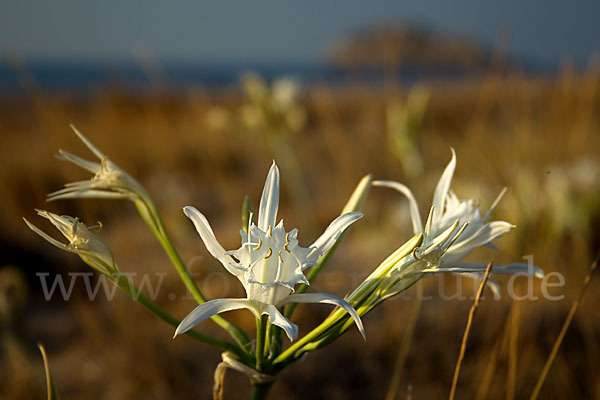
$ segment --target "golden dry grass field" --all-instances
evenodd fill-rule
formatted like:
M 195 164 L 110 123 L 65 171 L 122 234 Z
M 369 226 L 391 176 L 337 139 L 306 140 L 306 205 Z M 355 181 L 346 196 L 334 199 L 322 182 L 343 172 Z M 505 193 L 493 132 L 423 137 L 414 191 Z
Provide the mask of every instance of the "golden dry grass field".
M 71 122 L 113 160 L 141 182 L 153 196 L 176 245 L 207 297 L 243 296 L 243 288 L 208 253 L 180 208 L 192 204 L 207 215 L 224 248 L 238 248 L 242 198 L 247 194 L 257 203 L 272 158 L 284 165 L 289 154 L 240 122 L 240 109 L 247 101 L 239 89 L 196 90 L 135 93 L 114 89 L 83 96 L 33 91 L 24 97 L 0 97 L 0 246 L 1 333 L 0 352 L 0 399 L 43 399 L 45 394 L 43 366 L 35 342 L 45 343 L 57 388 L 63 399 L 193 399 L 210 397 L 219 351 L 183 336 L 172 340 L 173 330 L 119 292 L 110 302 L 102 294 L 90 302 L 80 280 L 69 302 L 57 295 L 45 302 L 38 273 L 63 274 L 90 270 L 79 258 L 51 246 L 25 227 L 22 216 L 48 229 L 35 214 L 34 207 L 76 216 L 89 225 L 102 221 L 100 236 L 110 244 L 123 271 L 140 273 L 167 273 L 156 302 L 180 319 L 194 308 L 173 268 L 130 202 L 86 199 L 45 203 L 46 195 L 69 182 L 90 178 L 88 173 L 52 157 L 61 148 L 86 158 L 93 157 L 68 127 Z M 408 174 L 390 144 L 386 110 L 391 103 L 403 105 L 411 88 L 390 85 L 380 89 L 356 82 L 339 88 L 317 83 L 305 88 L 298 102 L 305 112 L 302 128 L 287 141 L 304 177 L 306 199 L 300 206 L 292 199 L 294 171 L 282 167 L 281 215 L 289 228 L 300 227 L 300 243 L 308 246 L 339 212 L 360 178 L 369 172 L 376 178 L 399 180 L 413 189 L 424 214 L 429 206 L 435 185 L 454 148 L 459 159 L 453 186 L 459 197 L 477 199 L 484 213 L 504 186 L 509 190 L 493 214 L 493 219 L 510 221 L 518 227 L 495 242 L 501 251 L 481 250 L 472 256 L 479 261 L 512 262 L 528 255 L 547 273 L 559 272 L 565 276 L 565 287 L 550 288 L 550 295 L 565 297 L 555 301 L 543 299 L 539 279 L 532 282 L 537 300 L 514 301 L 505 293 L 509 277 L 498 277 L 504 298 L 494 301 L 488 291 L 476 313 L 458 384 L 457 399 L 527 399 L 532 390 L 600 244 L 600 70 L 591 66 L 581 73 L 565 67 L 556 77 L 527 77 L 517 72 L 490 75 L 484 79 L 428 84 L 430 97 L 421 122 L 414 130 L 414 143 L 423 160 L 423 172 Z M 368 341 L 363 342 L 356 330 L 284 371 L 272 390 L 272 399 L 442 399 L 448 395 L 471 300 L 445 299 L 439 288 L 450 294 L 460 283 L 470 297 L 473 285 L 466 277 L 430 277 L 364 318 Z M 352 290 L 383 259 L 412 235 L 406 202 L 396 193 L 373 187 L 364 209 L 365 217 L 355 225 L 313 286 L 341 297 Z M 560 348 L 539 396 L 543 399 L 600 399 L 600 277 L 595 276 Z M 294 317 L 302 335 L 331 312 L 327 306 L 301 305 Z M 229 370 L 225 383 L 225 399 L 248 398 L 250 387 L 245 376 Z M 391 382 L 402 343 L 408 336 L 411 317 L 417 317 L 394 396 Z M 226 315 L 251 333 L 255 329 L 251 314 L 238 310 Z M 196 329 L 224 338 L 225 334 L 209 321 Z M 527 290 L 527 278 L 520 277 L 517 292 Z M 432 296 L 417 302 L 418 292 Z

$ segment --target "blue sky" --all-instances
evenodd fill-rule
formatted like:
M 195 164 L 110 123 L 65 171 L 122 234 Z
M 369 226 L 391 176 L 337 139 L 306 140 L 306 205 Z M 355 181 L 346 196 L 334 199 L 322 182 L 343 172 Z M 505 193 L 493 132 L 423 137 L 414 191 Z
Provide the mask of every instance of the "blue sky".
M 0 51 L 16 51 L 29 58 L 113 60 L 130 59 L 135 48 L 151 48 L 163 61 L 180 60 L 200 62 L 313 62 L 321 60 L 335 39 L 381 22 L 398 21 L 412 21 L 425 24 L 437 30 L 467 34 L 487 44 L 492 44 L 500 31 L 508 29 L 511 33 L 511 49 L 514 54 L 545 63 L 556 64 L 566 55 L 583 64 L 591 53 L 600 52 L 600 0 L 521 0 L 492 1 L 488 0 L 413 0 L 409 1 L 357 0 L 333 1 L 322 0 L 286 1 L 249 0 L 199 1 L 139 1 L 117 0 L 87 1 L 17 1 L 1 0 L 0 5 Z

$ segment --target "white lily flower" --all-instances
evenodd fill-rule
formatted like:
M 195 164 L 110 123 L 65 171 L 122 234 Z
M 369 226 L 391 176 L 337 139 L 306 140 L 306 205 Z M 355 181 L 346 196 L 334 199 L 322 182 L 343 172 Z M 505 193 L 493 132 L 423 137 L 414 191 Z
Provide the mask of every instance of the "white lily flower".
M 257 226 L 251 222 L 247 233 L 241 229 L 242 244 L 238 250 L 225 251 L 216 238 L 205 216 L 193 207 L 185 207 L 184 212 L 193 222 L 208 251 L 223 264 L 227 270 L 238 278 L 244 287 L 247 295 L 246 299 L 215 299 L 199 305 L 178 325 L 175 335 L 182 334 L 204 320 L 218 313 L 244 308 L 250 310 L 258 319 L 262 315 L 268 315 L 270 322 L 284 330 L 290 340 L 295 340 L 299 328 L 280 313 L 279 307 L 291 303 L 322 303 L 340 306 L 350 314 L 364 338 L 364 330 L 360 317 L 348 302 L 330 294 L 319 293 L 303 294 L 292 294 L 296 284 L 309 283 L 304 275 L 303 270 L 315 265 L 318 259 L 329 251 L 341 233 L 363 215 L 359 212 L 346 213 L 335 219 L 315 242 L 307 248 L 299 247 L 296 228 L 286 233 L 282 221 L 276 224 L 279 199 L 279 170 L 274 162 L 268 174 L 260 203 Z
M 39 215 L 49 220 L 61 233 L 68 240 L 69 244 L 65 244 L 53 238 L 41 230 L 24 218 L 25 222 L 30 229 L 55 246 L 59 248 L 76 254 L 80 256 L 82 260 L 103 274 L 109 275 L 119 271 L 116 265 L 111 251 L 108 245 L 96 235 L 92 233 L 86 225 L 82 223 L 76 218 L 65 215 L 61 216 L 44 210 L 36 210 Z
M 441 242 L 446 242 L 450 236 L 446 237 L 450 228 L 455 229 L 459 225 L 461 230 L 460 234 L 449 238 L 453 242 L 448 246 L 441 246 L 444 250 L 438 259 L 421 272 L 431 273 L 444 272 L 466 273 L 477 275 L 485 270 L 487 264 L 461 261 L 476 248 L 482 246 L 495 247 L 492 241 L 516 226 L 504 221 L 495 221 L 489 222 L 490 214 L 500 200 L 507 189 L 503 189 L 486 214 L 482 216 L 479 208 L 473 200 L 460 200 L 450 188 L 451 182 L 456 166 L 456 155 L 452 148 L 452 157 L 441 177 L 434 192 L 433 205 L 426 226 L 422 224 L 417 203 L 414 196 L 408 187 L 400 183 L 392 181 L 374 181 L 372 185 L 392 188 L 403 194 L 408 200 L 414 234 L 423 233 L 423 243 L 422 248 L 430 248 L 440 237 L 445 239 Z M 543 277 L 543 271 L 538 267 L 522 263 L 514 263 L 506 265 L 494 265 L 492 272 L 498 274 L 509 274 L 522 273 L 531 274 L 537 277 Z
M 48 199 L 49 201 L 61 199 L 74 198 L 101 198 L 118 199 L 129 198 L 135 201 L 139 199 L 146 199 L 149 197 L 143 186 L 113 162 L 98 149 L 80 132 L 71 124 L 71 127 L 77 135 L 92 152 L 100 159 L 99 163 L 86 160 L 72 154 L 61 149 L 57 158 L 70 162 L 94 174 L 90 180 L 80 181 L 66 184 L 65 188 L 49 194 Z

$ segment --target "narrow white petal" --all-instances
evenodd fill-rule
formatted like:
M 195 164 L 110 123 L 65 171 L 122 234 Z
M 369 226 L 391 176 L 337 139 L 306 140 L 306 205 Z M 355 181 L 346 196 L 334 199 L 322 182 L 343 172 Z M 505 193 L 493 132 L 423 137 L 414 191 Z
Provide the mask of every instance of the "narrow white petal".
M 485 246 L 492 249 L 496 251 L 499 251 L 499 249 L 494 243 L 490 242 L 489 242 L 484 245 Z
M 76 129 L 74 125 L 71 124 L 70 126 L 76 134 L 93 153 L 100 159 L 108 158 L 98 149 L 80 132 Z
M 99 163 L 88 161 L 61 149 L 59 149 L 59 155 L 55 157 L 64 161 L 69 161 L 83 168 L 92 173 L 96 174 L 101 167 Z
M 524 263 L 513 263 L 505 265 L 500 265 L 494 268 L 493 272 L 501 274 L 508 274 L 523 273 L 534 276 L 537 278 L 543 278 L 545 274 L 543 270 L 537 266 Z
M 510 275 L 515 274 L 524 274 L 536 277 L 537 278 L 543 278 L 545 274 L 543 270 L 537 266 L 524 263 L 510 263 L 512 264 L 500 265 L 494 266 L 492 272 L 495 274 L 506 274 Z
M 309 248 L 313 249 L 306 258 L 310 261 L 315 261 L 328 252 L 335 243 L 341 234 L 353 223 L 364 216 L 361 212 L 351 212 L 342 215 L 333 220 L 324 232 Z
M 324 293 L 309 293 L 305 294 L 292 294 L 287 297 L 281 305 L 291 303 L 314 303 L 329 304 L 339 306 L 345 310 L 352 317 L 362 336 L 366 339 L 363 325 L 360 317 L 354 308 L 346 301 L 333 295 Z
M 195 208 L 190 206 L 183 207 L 183 210 L 185 215 L 192 220 L 198 233 L 203 241 L 207 249 L 211 254 L 214 257 L 219 260 L 223 260 L 225 255 L 225 251 L 216 238 L 208 221 L 204 215 Z
M 504 195 L 506 193 L 507 189 L 505 186 L 500 193 L 494 201 L 490 208 L 483 218 L 484 221 L 487 221 L 492 211 L 493 211 Z
M 193 328 L 194 326 L 218 313 L 245 308 L 250 310 L 258 319 L 260 315 L 255 303 L 245 299 L 215 299 L 199 305 L 182 320 L 178 326 L 174 335 L 174 337 L 180 334 L 182 334 Z
M 420 215 L 418 206 L 416 200 L 414 196 L 408 187 L 400 183 L 392 181 L 374 181 L 373 184 L 374 186 L 387 187 L 396 190 L 402 194 L 406 197 L 409 203 L 409 208 L 411 216 L 411 220 L 413 228 L 413 234 L 423 233 L 423 227 Z
M 269 318 L 270 323 L 283 329 L 290 340 L 291 341 L 295 340 L 298 334 L 298 326 L 293 323 L 288 319 L 284 317 L 278 309 L 273 305 L 268 305 L 263 312 L 267 314 Z
M 269 225 L 275 227 L 277 211 L 278 211 L 279 195 L 279 171 L 277 166 L 274 161 L 268 173 L 259 206 L 258 221 L 258 227 L 265 232 L 268 230 Z
M 63 250 L 65 250 L 70 251 L 69 246 L 65 244 L 60 242 L 53 238 L 31 223 L 25 218 L 23 218 L 24 221 L 30 229 L 39 235 L 53 245 Z
M 433 213 L 433 224 L 440 219 L 442 215 L 444 210 L 445 200 L 449 190 L 452 179 L 456 166 L 456 157 L 454 149 L 451 148 L 452 156 L 450 161 L 444 171 L 439 181 L 434 193 L 433 204 L 434 208 Z
M 538 278 L 543 278 L 544 274 L 543 270 L 537 266 L 524 263 L 510 263 L 512 264 L 500 265 L 493 265 L 492 270 L 492 274 L 501 274 L 505 275 L 520 274 L 524 274 L 537 277 Z M 454 268 L 461 268 L 465 270 L 475 271 L 474 270 L 484 271 L 487 264 L 470 262 L 459 262 L 454 264 Z
M 47 201 L 53 201 L 62 199 L 83 198 L 108 199 L 123 199 L 128 197 L 127 195 L 119 192 L 114 192 L 94 189 L 72 188 L 66 188 L 61 190 L 51 193 L 47 195 Z
M 478 247 L 486 244 L 499 237 L 503 234 L 513 229 L 516 226 L 504 221 L 494 221 L 481 227 L 478 231 L 473 233 L 470 238 L 461 241 L 455 244 L 449 251 L 453 253 L 461 253 L 463 258 L 474 249 Z

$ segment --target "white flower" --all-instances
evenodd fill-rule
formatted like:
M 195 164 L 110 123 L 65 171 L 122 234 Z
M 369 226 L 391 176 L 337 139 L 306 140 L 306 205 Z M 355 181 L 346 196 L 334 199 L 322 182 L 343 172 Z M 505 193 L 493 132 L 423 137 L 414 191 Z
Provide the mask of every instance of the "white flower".
M 61 199 L 74 198 L 103 198 L 116 199 L 129 198 L 135 201 L 139 199 L 148 199 L 149 197 L 144 188 L 137 181 L 109 159 L 99 150 L 82 134 L 72 124 L 71 127 L 77 135 L 92 152 L 100 159 L 100 163 L 89 161 L 74 155 L 61 149 L 57 158 L 62 160 L 69 161 L 95 175 L 89 180 L 65 184 L 65 188 L 49 194 L 48 197 L 49 201 Z
M 274 80 L 270 86 L 258 75 L 250 73 L 243 76 L 241 83 L 244 91 L 248 98 L 249 102 L 241 107 L 242 122 L 255 133 L 261 135 L 266 139 L 275 139 L 270 135 L 294 134 L 300 132 L 306 120 L 305 112 L 298 100 L 301 90 L 299 82 L 290 77 L 282 77 Z
M 62 216 L 43 210 L 36 210 L 39 215 L 49 220 L 61 233 L 70 243 L 65 244 L 53 238 L 41 230 L 24 218 L 25 222 L 29 228 L 55 246 L 59 248 L 79 255 L 82 259 L 85 262 L 102 273 L 108 275 L 119 271 L 116 265 L 111 251 L 107 244 L 101 239 L 90 231 L 87 227 L 76 218 L 64 215 Z
M 301 87 L 297 80 L 290 77 L 283 77 L 273 80 L 271 92 L 274 105 L 280 112 L 286 112 L 294 107 L 301 91 Z
M 363 336 L 364 330 L 360 318 L 354 309 L 345 301 L 333 295 L 321 293 L 301 294 L 292 294 L 297 283 L 309 284 L 303 273 L 305 269 L 316 265 L 316 261 L 328 252 L 343 231 L 363 215 L 357 211 L 344 214 L 334 220 L 320 237 L 308 248 L 299 247 L 296 228 L 286 233 L 281 220 L 276 226 L 279 197 L 279 170 L 274 162 L 268 174 L 259 207 L 258 226 L 251 222 L 247 233 L 241 230 L 242 243 L 239 249 L 226 252 L 218 242 L 206 218 L 199 211 L 192 207 L 185 207 L 184 212 L 193 222 L 208 251 L 223 264 L 227 270 L 238 278 L 244 287 L 247 295 L 246 299 L 215 299 L 202 304 L 192 311 L 178 326 L 175 335 L 182 334 L 204 320 L 218 313 L 243 308 L 250 310 L 258 319 L 263 314 L 267 314 L 271 323 L 283 329 L 291 341 L 297 337 L 298 327 L 282 315 L 278 308 L 289 303 L 325 303 L 340 306 L 351 315 Z
M 427 273 L 444 272 L 479 273 L 485 270 L 487 264 L 461 261 L 477 247 L 484 246 L 495 248 L 492 241 L 516 226 L 504 221 L 489 221 L 490 214 L 502 197 L 506 189 L 502 191 L 486 214 L 482 216 L 480 210 L 473 200 L 460 200 L 450 188 L 451 182 L 456 165 L 456 156 L 452 148 L 452 158 L 443 173 L 434 192 L 433 203 L 426 226 L 423 227 L 417 203 L 411 191 L 405 185 L 391 181 L 374 181 L 373 185 L 388 187 L 396 190 L 403 194 L 408 200 L 414 234 L 423 233 L 423 244 L 421 248 L 433 248 L 438 246 L 441 251 L 440 256 L 435 262 L 431 262 L 427 268 L 420 270 Z M 542 277 L 544 272 L 535 266 L 519 263 L 504 265 L 494 265 L 492 273 L 505 274 L 524 273 Z M 453 234 L 457 228 L 461 229 L 460 234 Z

